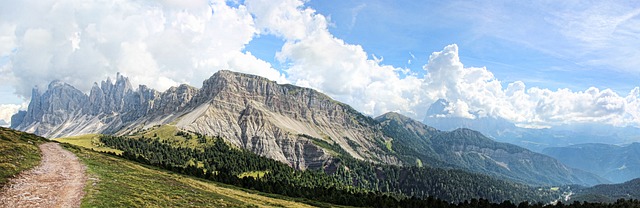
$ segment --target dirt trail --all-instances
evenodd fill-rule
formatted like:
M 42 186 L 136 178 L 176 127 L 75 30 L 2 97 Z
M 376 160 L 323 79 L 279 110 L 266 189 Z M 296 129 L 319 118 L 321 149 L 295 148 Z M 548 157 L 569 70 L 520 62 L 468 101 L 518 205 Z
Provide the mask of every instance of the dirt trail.
M 62 149 L 60 145 L 56 143 L 46 143 L 39 146 L 43 155 L 41 163 L 36 168 L 22 173 L 17 177 L 13 179 L 4 187 L 0 193 L 0 207 L 79 207 L 81 200 L 84 195 L 83 189 L 86 180 L 85 171 L 85 166 L 81 164 L 76 156 L 72 153 L 66 150 Z

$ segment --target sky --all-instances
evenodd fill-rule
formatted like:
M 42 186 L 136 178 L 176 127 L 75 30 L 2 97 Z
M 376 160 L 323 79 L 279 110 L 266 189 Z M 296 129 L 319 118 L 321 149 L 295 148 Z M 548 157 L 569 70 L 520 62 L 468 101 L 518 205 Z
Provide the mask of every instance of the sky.
M 118 72 L 130 78 L 133 84 L 144 84 L 161 91 L 181 83 L 200 87 L 202 82 L 218 70 L 225 69 L 263 76 L 278 82 L 314 88 L 373 117 L 393 110 L 422 121 L 430 104 L 443 98 L 450 102 L 445 116 L 473 118 L 480 117 L 500 117 L 526 127 L 534 128 L 576 123 L 599 123 L 620 126 L 640 126 L 640 30 L 640 3 L 636 1 L 493 1 L 317 0 L 256 0 L 234 1 L 212 0 L 5 0 L 0 3 L 0 119 L 7 120 L 19 109 L 26 109 L 33 87 L 45 90 L 49 82 L 59 79 L 87 92 L 94 83 L 114 76 Z

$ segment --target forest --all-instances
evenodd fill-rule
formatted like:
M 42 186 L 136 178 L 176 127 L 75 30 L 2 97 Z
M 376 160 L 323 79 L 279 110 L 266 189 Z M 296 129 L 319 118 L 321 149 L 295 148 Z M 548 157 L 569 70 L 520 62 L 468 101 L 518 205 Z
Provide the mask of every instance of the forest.
M 123 150 L 121 157 L 175 172 L 264 192 L 308 199 L 342 205 L 366 207 L 542 207 L 558 198 L 559 193 L 549 190 L 496 179 L 488 176 L 456 170 L 413 166 L 403 167 L 377 164 L 358 160 L 347 156 L 341 156 L 324 165 L 325 169 L 309 170 L 301 171 L 281 162 L 230 146 L 220 137 L 211 137 L 194 133 L 198 142 L 203 144 L 199 148 L 179 147 L 157 137 L 151 138 L 132 138 L 124 136 L 102 136 L 99 141 L 109 147 Z M 640 207 L 639 201 L 622 199 L 610 204 L 578 202 L 567 204 L 558 203 L 546 207 Z M 191 133 L 180 131 L 176 135 L 191 139 Z

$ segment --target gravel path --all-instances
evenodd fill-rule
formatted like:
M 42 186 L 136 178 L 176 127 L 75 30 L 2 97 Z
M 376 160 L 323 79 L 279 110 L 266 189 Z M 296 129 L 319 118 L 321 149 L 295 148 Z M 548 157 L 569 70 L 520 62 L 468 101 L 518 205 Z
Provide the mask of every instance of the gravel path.
M 13 179 L 4 187 L 0 193 L 0 207 L 79 207 L 81 200 L 84 195 L 83 189 L 86 181 L 85 168 L 74 154 L 66 150 L 62 149 L 58 143 L 46 143 L 39 146 L 43 155 L 41 163 L 34 169 L 23 172 L 17 177 Z

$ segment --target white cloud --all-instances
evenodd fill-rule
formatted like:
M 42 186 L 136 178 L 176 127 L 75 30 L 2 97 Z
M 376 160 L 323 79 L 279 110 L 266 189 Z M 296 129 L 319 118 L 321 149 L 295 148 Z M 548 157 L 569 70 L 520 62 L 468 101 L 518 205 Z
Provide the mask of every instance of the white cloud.
M 640 126 L 639 114 L 639 107 L 640 91 L 637 87 L 624 98 L 608 88 L 603 90 L 593 87 L 584 91 L 574 92 L 568 89 L 561 89 L 554 91 L 535 87 L 527 89 L 523 82 L 518 81 L 508 84 L 505 89 L 491 72 L 484 68 L 465 68 L 458 58 L 458 49 L 456 45 L 449 45 L 440 52 L 434 52 L 431 56 L 428 64 L 424 67 L 428 73 L 424 80 L 423 88 L 429 100 L 442 98 L 451 101 L 450 105 L 446 108 L 450 116 L 472 118 L 476 115 L 480 117 L 501 117 L 515 122 L 522 126 L 545 126 L 572 123 L 585 123 L 589 122 L 606 123 L 620 126 L 629 125 Z
M 628 123 L 638 123 L 638 113 L 632 113 L 630 99 L 636 105 L 640 105 L 635 97 L 622 98 L 609 89 L 601 90 L 593 87 L 582 92 L 573 92 L 567 89 L 553 90 L 534 88 L 527 89 L 524 83 L 520 81 L 509 83 L 505 89 L 502 84 L 487 68 L 464 67 L 459 58 L 457 45 L 446 46 L 442 51 L 433 53 L 424 68 L 427 72 L 424 78 L 406 73 L 403 69 L 381 64 L 377 57 L 366 53 L 360 46 L 349 44 L 335 37 L 328 31 L 326 18 L 313 10 L 305 7 L 302 1 L 288 0 L 276 1 L 247 1 L 247 9 L 255 15 L 257 28 L 263 33 L 270 33 L 283 38 L 286 42 L 276 57 L 287 66 L 288 80 L 295 84 L 318 89 L 341 101 L 345 102 L 368 114 L 377 115 L 390 111 L 398 111 L 415 118 L 421 119 L 429 105 L 436 100 L 442 98 L 449 100 L 450 104 L 446 109 L 454 116 L 470 118 L 479 117 L 502 117 L 524 126 L 543 126 L 575 122 L 600 122 L 621 125 Z M 519 31 L 523 35 L 529 33 Z
M 381 65 L 377 58 L 369 59 L 369 55 L 358 45 L 349 44 L 333 36 L 328 30 L 327 18 L 311 9 L 304 7 L 303 1 L 257 1 L 246 1 L 247 7 L 256 18 L 256 25 L 262 32 L 276 35 L 285 39 L 285 43 L 275 57 L 287 65 L 288 81 L 298 85 L 318 89 L 336 99 L 349 104 L 359 110 L 372 115 L 377 115 L 390 111 L 398 111 L 413 116 L 422 115 L 424 110 L 416 106 L 423 103 L 419 92 L 420 80 L 410 74 L 401 79 L 398 73 L 403 73 L 402 69 L 386 65 Z
M 15 37 L 13 34 L 15 30 L 15 25 L 13 25 L 6 23 L 0 22 L 0 57 L 9 55 L 15 47 Z
M 29 97 L 34 85 L 46 86 L 51 80 L 58 79 L 69 83 L 85 91 L 89 89 L 95 81 L 99 81 L 120 72 L 129 77 L 133 84 L 146 84 L 161 91 L 180 82 L 198 86 L 216 71 L 222 69 L 236 70 L 266 76 L 271 79 L 282 80 L 282 75 L 269 64 L 256 58 L 249 53 L 241 52 L 257 33 L 252 16 L 243 5 L 231 7 L 223 0 L 202 1 L 198 0 L 181 1 L 169 0 L 157 1 L 153 0 L 131 1 L 64 0 L 60 1 L 46 0 L 37 2 L 23 1 L 3 1 L 0 11 L 0 57 L 8 55 L 9 60 L 2 68 L 3 76 L 11 80 L 2 84 L 14 83 L 14 87 L 19 95 Z
M 18 112 L 20 109 L 24 109 L 24 106 L 16 104 L 0 104 L 0 120 L 4 120 L 5 122 L 10 123 L 11 121 L 11 116 Z

